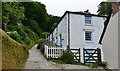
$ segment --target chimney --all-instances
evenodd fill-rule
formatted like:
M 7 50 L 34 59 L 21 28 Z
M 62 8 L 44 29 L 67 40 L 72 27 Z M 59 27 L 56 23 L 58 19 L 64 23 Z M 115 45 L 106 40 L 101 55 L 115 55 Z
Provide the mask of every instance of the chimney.
M 112 2 L 112 14 L 115 15 L 119 10 L 119 2 Z
M 90 10 L 88 8 L 85 12 L 84 10 L 84 13 L 88 14 L 92 14 L 88 11 Z

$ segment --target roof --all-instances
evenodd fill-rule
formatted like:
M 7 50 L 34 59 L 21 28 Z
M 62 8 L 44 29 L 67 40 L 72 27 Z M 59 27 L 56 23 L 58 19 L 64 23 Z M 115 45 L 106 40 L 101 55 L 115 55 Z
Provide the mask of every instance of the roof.
M 78 10 L 78 12 L 66 11 L 68 13 L 74 14 L 87 15 L 99 17 L 107 17 L 105 16 L 104 16 L 93 14 L 83 12 L 79 12 Z
M 107 18 L 107 16 L 104 16 L 93 14 L 81 12 L 80 11 L 78 12 L 66 11 L 63 16 L 62 16 L 57 24 L 54 28 L 50 33 L 51 34 L 61 21 L 67 13 L 75 14 L 82 15 L 86 15 L 99 17 L 103 17 Z
M 99 41 L 99 44 L 102 44 L 102 41 L 107 28 L 110 18 L 111 17 L 112 11 L 111 11 L 106 20 L 104 23 L 104 28 Z

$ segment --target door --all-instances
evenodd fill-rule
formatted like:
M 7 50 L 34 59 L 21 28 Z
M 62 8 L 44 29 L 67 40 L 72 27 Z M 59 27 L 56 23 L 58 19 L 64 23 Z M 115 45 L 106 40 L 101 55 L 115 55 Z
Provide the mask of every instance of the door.
M 60 34 L 60 45 L 62 48 L 62 34 Z

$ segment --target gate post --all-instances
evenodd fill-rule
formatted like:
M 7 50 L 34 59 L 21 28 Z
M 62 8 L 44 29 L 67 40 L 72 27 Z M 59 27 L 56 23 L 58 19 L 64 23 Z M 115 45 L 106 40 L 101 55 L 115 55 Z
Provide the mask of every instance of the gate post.
M 80 58 L 81 58 L 80 49 L 79 47 L 79 61 L 79 63 L 81 59 Z
M 101 49 L 97 48 L 98 58 L 98 62 L 101 62 Z
M 80 48 L 80 62 L 84 63 L 84 59 L 83 48 Z
M 83 48 L 83 61 L 85 64 L 85 48 Z

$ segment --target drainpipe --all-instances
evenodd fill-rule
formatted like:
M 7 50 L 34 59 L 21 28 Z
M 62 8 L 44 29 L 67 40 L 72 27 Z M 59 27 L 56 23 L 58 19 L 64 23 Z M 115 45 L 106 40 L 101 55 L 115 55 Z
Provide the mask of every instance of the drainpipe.
M 71 49 L 70 48 L 70 16 L 68 11 L 68 44 L 67 48 Z
M 53 44 L 53 31 L 52 33 L 52 46 Z

